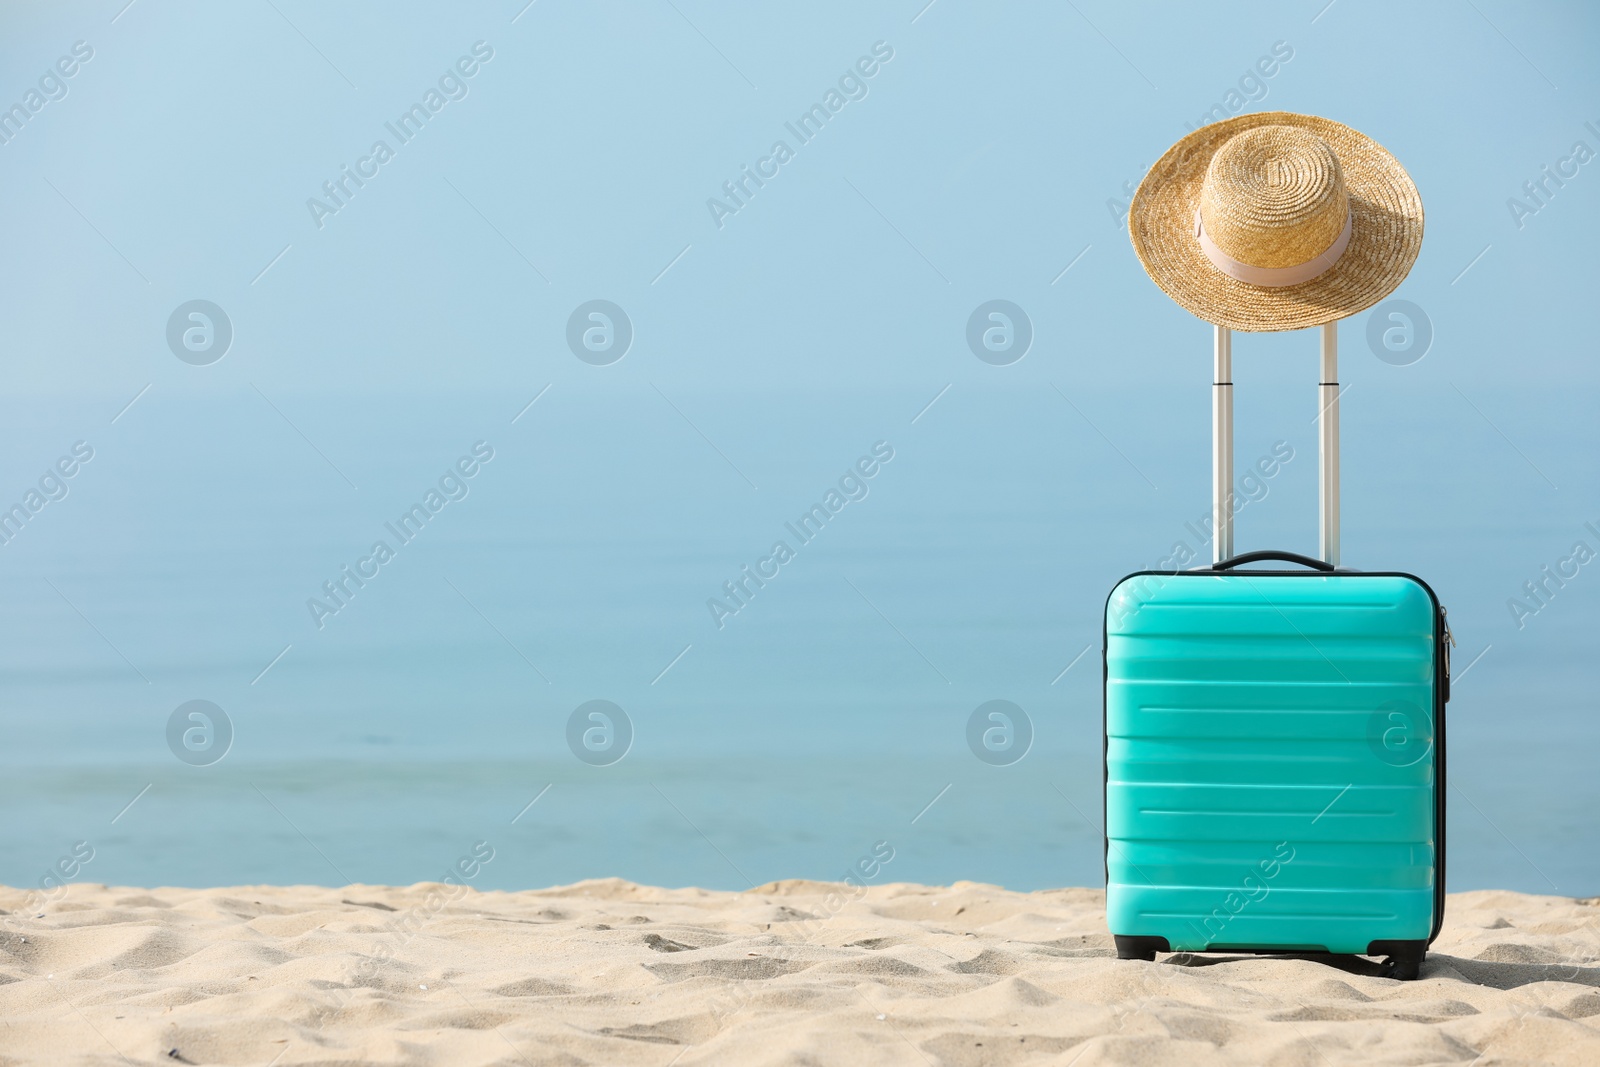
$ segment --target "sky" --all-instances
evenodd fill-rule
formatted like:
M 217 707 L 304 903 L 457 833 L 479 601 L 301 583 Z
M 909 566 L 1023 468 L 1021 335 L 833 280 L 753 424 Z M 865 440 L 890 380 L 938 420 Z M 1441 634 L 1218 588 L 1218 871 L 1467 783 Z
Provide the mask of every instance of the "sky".
M 1516 218 L 1506 203 L 1584 139 L 1600 150 L 1589 50 L 1599 15 L 1585 5 L 1408 4 L 1072 5 L 823 5 L 781 14 L 740 5 L 515 3 L 397 14 L 386 7 L 135 4 L 62 4 L 10 12 L 3 48 L 6 99 L 19 98 L 80 40 L 94 54 L 3 149 L 11 221 L 3 260 L 13 393 L 156 389 L 297 391 L 640 384 L 654 377 L 696 390 L 897 386 L 909 380 L 1036 383 L 1051 375 L 1116 386 L 1185 374 L 1204 335 L 1143 278 L 1111 206 L 1154 158 L 1245 80 L 1248 107 L 1324 114 L 1370 134 L 1406 164 L 1423 195 L 1428 235 L 1413 273 L 1397 294 L 1427 309 L 1440 349 L 1408 378 L 1452 374 L 1488 384 L 1526 381 L 1530 353 L 1550 378 L 1591 380 L 1578 323 L 1553 309 L 1582 306 L 1596 199 L 1586 165 L 1535 214 Z M 874 45 L 892 54 L 836 117 L 733 216 L 706 206 L 757 160 Z M 960 329 L 970 308 L 995 297 L 1020 303 L 1035 323 L 1037 350 L 1002 377 L 968 357 Z M 200 297 L 224 307 L 237 332 L 227 359 L 201 373 L 169 358 L 160 328 L 178 303 Z M 613 299 L 636 321 L 636 348 L 604 373 L 567 357 L 563 325 L 580 302 Z M 493 54 L 413 140 L 401 144 L 385 130 L 478 43 Z M 336 214 L 318 217 L 306 204 L 380 140 L 395 154 Z M 1291 54 L 1269 79 L 1247 76 L 1274 47 Z

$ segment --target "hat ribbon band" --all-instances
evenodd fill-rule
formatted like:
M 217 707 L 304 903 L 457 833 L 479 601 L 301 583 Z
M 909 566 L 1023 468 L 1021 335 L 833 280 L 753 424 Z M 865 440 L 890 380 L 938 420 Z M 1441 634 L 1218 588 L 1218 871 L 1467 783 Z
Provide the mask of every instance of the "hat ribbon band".
M 1232 258 L 1220 249 L 1204 231 L 1200 212 L 1197 207 L 1195 218 L 1195 233 L 1201 248 L 1208 260 L 1226 275 L 1236 280 L 1263 287 L 1282 287 L 1296 285 L 1316 278 L 1331 268 L 1344 252 L 1351 237 L 1353 225 L 1353 212 L 1348 211 L 1342 230 L 1329 247 L 1316 257 L 1304 263 L 1283 267 L 1264 267 L 1248 264 Z

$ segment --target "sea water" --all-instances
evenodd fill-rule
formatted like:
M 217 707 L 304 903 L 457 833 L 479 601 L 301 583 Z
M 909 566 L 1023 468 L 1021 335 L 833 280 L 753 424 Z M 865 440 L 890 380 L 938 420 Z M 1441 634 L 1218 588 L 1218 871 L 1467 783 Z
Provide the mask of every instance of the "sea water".
M 42 469 L 82 440 L 94 453 L 0 551 L 6 739 L 0 757 L 0 883 L 35 885 L 76 848 L 93 850 L 74 879 L 124 884 L 403 883 L 441 878 L 480 841 L 494 852 L 473 883 L 510 889 L 610 877 L 735 889 L 782 878 L 844 879 L 877 850 L 873 880 L 993 882 L 1017 889 L 1102 884 L 1101 612 L 1108 589 L 1132 569 L 1208 562 L 1208 423 L 1204 380 L 1111 388 L 995 389 L 930 382 L 854 393 L 554 387 L 505 392 L 353 395 L 153 392 L 110 423 L 124 398 L 86 394 L 9 404 L 10 445 Z M 1451 610 L 1456 680 L 1449 710 L 1449 887 L 1594 894 L 1600 859 L 1578 844 L 1595 807 L 1592 635 L 1600 608 L 1600 565 L 1588 565 L 1534 601 L 1523 587 L 1599 536 L 1525 458 L 1569 485 L 1593 484 L 1594 455 L 1575 416 L 1520 429 L 1522 458 L 1463 403 L 1439 409 L 1430 425 L 1411 415 L 1434 396 L 1352 391 L 1345 404 L 1345 563 L 1422 575 Z M 1252 393 L 1238 433 L 1238 547 L 1316 551 L 1315 394 L 1280 373 Z M 194 726 L 232 733 L 225 754 L 178 755 Z M 973 713 L 997 699 L 1016 708 L 973 744 Z M 226 724 L 183 718 L 173 743 L 173 712 L 194 699 L 215 704 Z M 570 719 L 595 699 L 622 709 L 607 719 Z M 35 481 L 20 459 L 5 492 L 19 496 Z M 630 734 L 620 760 L 583 746 L 605 742 Z M 1466 441 L 1473 463 L 1452 462 L 1446 435 Z

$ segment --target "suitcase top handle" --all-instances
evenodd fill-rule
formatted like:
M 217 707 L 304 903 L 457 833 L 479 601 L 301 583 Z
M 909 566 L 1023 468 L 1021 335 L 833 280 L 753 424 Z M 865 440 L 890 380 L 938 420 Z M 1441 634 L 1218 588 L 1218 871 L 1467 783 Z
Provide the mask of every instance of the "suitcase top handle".
M 1331 563 L 1293 552 L 1268 550 L 1246 553 L 1215 562 L 1210 569 L 1218 572 L 1232 569 L 1244 564 L 1266 561 L 1281 561 L 1295 563 L 1321 572 L 1333 572 L 1337 569 Z
M 1245 561 L 1246 555 L 1233 560 L 1233 453 L 1232 330 L 1223 326 L 1214 326 L 1213 428 L 1213 548 L 1215 569 L 1225 569 L 1223 563 Z M 1337 321 L 1320 326 L 1320 374 L 1318 386 L 1319 410 L 1319 491 L 1320 509 L 1319 554 L 1330 570 L 1340 564 L 1339 537 L 1339 385 L 1337 379 Z M 1297 557 L 1296 562 L 1306 562 L 1305 557 Z

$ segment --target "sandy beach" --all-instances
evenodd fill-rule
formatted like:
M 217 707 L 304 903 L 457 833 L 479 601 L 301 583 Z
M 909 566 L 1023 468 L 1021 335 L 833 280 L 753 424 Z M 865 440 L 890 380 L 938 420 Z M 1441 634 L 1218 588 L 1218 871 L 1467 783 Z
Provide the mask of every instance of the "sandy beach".
M 0 890 L 0 1064 L 382 1064 L 505 1065 L 834 1064 L 914 1065 L 1107 1064 L 1600 1064 L 1600 908 L 1596 902 L 1483 890 L 1450 896 L 1446 926 L 1418 982 L 1392 982 L 1363 962 L 1235 957 L 1163 957 L 1155 964 L 1115 960 L 1097 889 L 1017 893 L 982 884 L 850 886 L 787 881 L 740 893 L 657 888 L 608 879 L 515 894 L 441 885 L 136 889 L 79 884 L 45 906 L 21 890 Z

